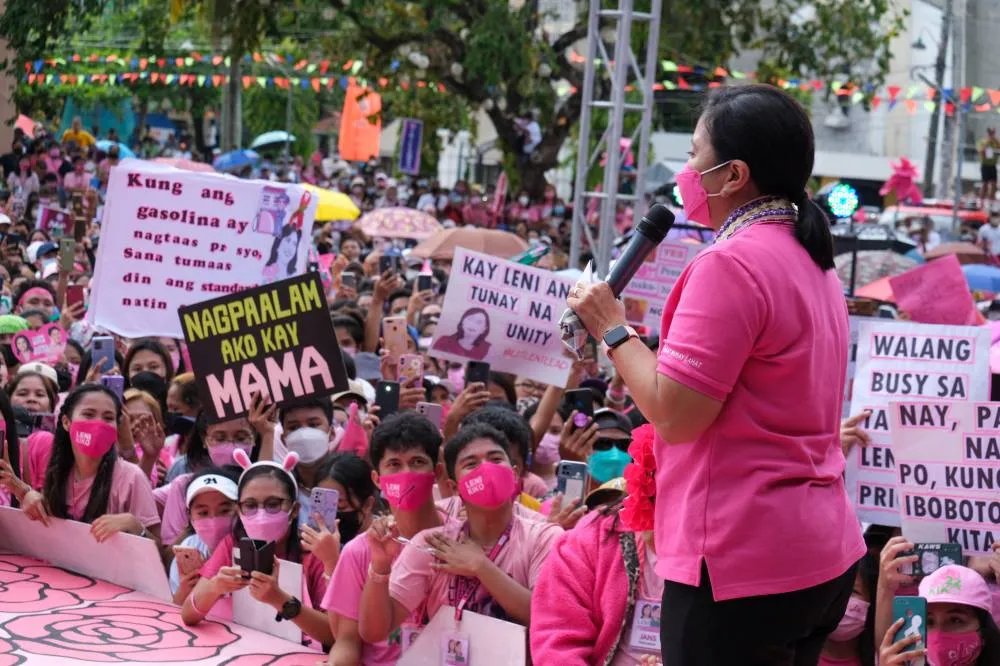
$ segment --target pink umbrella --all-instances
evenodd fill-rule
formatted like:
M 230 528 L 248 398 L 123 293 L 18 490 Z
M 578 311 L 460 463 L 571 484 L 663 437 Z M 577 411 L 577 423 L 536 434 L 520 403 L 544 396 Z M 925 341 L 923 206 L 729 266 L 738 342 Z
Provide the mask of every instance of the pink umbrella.
M 441 231 L 443 227 L 433 216 L 415 209 L 399 207 L 388 207 L 374 210 L 365 214 L 356 221 L 355 225 L 366 235 L 373 238 L 398 238 L 418 240 L 424 240 Z
M 23 114 L 19 114 L 15 123 L 15 127 L 21 129 L 27 137 L 34 138 L 35 128 L 35 122 L 27 116 Z
M 180 169 L 196 172 L 215 173 L 216 171 L 211 164 L 180 158 L 164 158 L 153 158 L 153 162 L 170 166 Z

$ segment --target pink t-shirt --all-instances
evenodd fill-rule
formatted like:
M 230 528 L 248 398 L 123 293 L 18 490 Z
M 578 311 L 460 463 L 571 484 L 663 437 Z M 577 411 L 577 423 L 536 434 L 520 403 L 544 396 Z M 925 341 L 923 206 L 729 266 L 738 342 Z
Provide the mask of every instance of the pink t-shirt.
M 859 657 L 841 658 L 835 658 L 824 655 L 821 655 L 817 666 L 861 666 L 861 662 Z
M 459 520 L 464 521 L 466 517 L 465 507 L 460 497 L 456 496 L 452 496 L 435 501 L 435 505 L 444 518 L 451 520 Z M 546 516 L 515 501 L 513 508 L 514 514 L 519 517 L 531 521 L 544 521 Z
M 54 435 L 46 431 L 33 431 L 26 440 L 27 448 L 27 456 L 30 468 L 30 475 L 29 484 L 36 490 L 42 490 L 46 472 L 53 448 Z
M 393 566 L 389 582 L 390 596 L 412 612 L 418 609 L 426 602 L 426 616 L 432 618 L 442 606 L 449 605 L 449 585 L 453 576 L 435 571 L 431 566 L 435 559 L 432 555 L 411 545 L 405 547 Z M 551 547 L 564 531 L 555 524 L 523 519 L 515 511 L 509 540 L 496 557 L 495 564 L 515 581 L 532 590 Z M 480 585 L 473 598 L 466 606 L 467 610 L 507 620 L 513 621 L 490 596 L 484 585 Z M 425 547 L 428 533 L 439 532 L 455 540 L 460 535 L 463 523 L 452 521 L 442 527 L 420 532 L 413 539 L 413 545 Z
M 181 534 L 185 532 L 189 523 L 189 519 L 187 511 L 186 496 L 187 488 L 194 474 L 188 473 L 179 476 L 166 486 L 161 488 L 167 488 L 163 505 L 161 531 L 161 542 L 165 544 L 173 544 Z
M 821 272 L 795 238 L 791 225 L 757 223 L 703 251 L 683 272 L 664 305 L 658 372 L 698 392 L 725 403 L 716 420 L 694 443 L 668 445 L 656 438 L 656 570 L 664 579 L 699 586 L 702 560 L 707 563 L 715 600 L 789 592 L 818 585 L 842 574 L 865 553 L 860 527 L 848 500 L 842 475 L 846 464 L 838 440 L 848 342 L 847 312 L 841 285 L 834 271 Z
M 118 457 L 113 470 L 107 514 L 131 513 L 144 526 L 148 528 L 159 524 L 160 520 L 149 482 L 139 467 Z M 67 482 L 67 513 L 75 520 L 81 520 L 89 500 L 95 476 L 77 482 L 72 472 Z

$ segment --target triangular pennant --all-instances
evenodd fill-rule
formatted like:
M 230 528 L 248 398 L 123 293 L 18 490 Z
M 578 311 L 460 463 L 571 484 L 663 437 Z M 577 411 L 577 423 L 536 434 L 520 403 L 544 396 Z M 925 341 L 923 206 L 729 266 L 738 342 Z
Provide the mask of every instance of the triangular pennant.
M 178 57 L 175 59 L 175 63 L 177 67 L 183 67 L 185 63 L 185 61 L 183 57 Z
M 908 111 L 911 115 L 915 113 L 917 104 L 916 100 L 908 99 L 904 101 Z
M 730 71 L 730 76 L 735 79 L 746 79 L 747 75 L 742 72 L 734 70 Z
M 959 90 L 960 101 L 964 104 L 969 102 L 971 98 L 972 93 L 972 89 L 969 87 L 964 87 Z
M 891 85 L 887 86 L 886 90 L 890 100 L 895 100 L 901 91 L 901 87 L 897 85 Z
M 947 116 L 953 116 L 955 111 L 955 105 L 948 101 L 945 105 L 945 111 Z
M 223 57 L 221 55 L 217 55 L 212 57 L 212 63 L 215 67 L 216 66 L 220 65 L 223 61 Z
M 357 74 L 361 70 L 363 66 L 363 62 L 360 60 L 355 60 L 352 65 L 351 70 L 352 74 Z
M 987 102 L 982 104 L 975 106 L 976 111 L 979 112 L 983 112 L 991 110 L 991 105 Z
M 937 90 L 935 88 L 931 87 L 926 87 L 927 93 L 927 98 L 928 100 L 932 100 L 936 99 L 937 94 Z
M 851 100 L 853 104 L 857 104 L 861 102 L 864 98 L 864 92 L 858 91 L 852 95 Z
M 936 103 L 932 101 L 924 101 L 924 106 L 927 111 L 933 112 L 936 107 Z
M 29 85 L 33 85 L 37 76 L 36 74 L 29 74 L 27 78 L 28 83 Z
M 682 77 L 678 76 L 677 84 L 679 89 L 684 90 L 690 90 L 691 88 L 690 84 Z
M 224 77 L 221 75 L 213 75 L 212 78 L 213 85 L 216 87 L 220 87 L 224 82 Z
M 188 67 L 189 67 L 193 66 L 194 62 L 194 58 L 189 56 L 189 57 L 184 58 L 184 64 Z
M 677 88 L 677 84 L 673 82 L 665 80 L 663 83 L 664 89 L 665 89 L 669 91 L 676 90 Z
M 872 97 L 870 104 L 872 110 L 877 110 L 881 104 L 881 98 L 878 94 Z
M 204 86 L 207 79 L 209 78 L 205 75 L 198 75 L 197 77 L 197 81 L 199 86 Z
M 158 58 L 156 62 L 157 62 L 158 67 L 162 68 L 161 69 L 165 67 L 166 62 L 165 58 Z
M 988 93 L 990 100 L 993 105 L 1000 105 L 1000 90 L 996 89 L 989 89 Z
M 262 87 L 266 87 L 267 85 L 267 78 L 265 77 L 256 77 L 256 81 L 259 86 Z M 258 55 L 260 54 L 255 54 Z
M 320 79 L 316 78 L 312 78 L 311 81 L 312 88 L 318 93 L 321 89 L 321 83 Z
M 666 72 L 677 72 L 678 70 L 677 64 L 675 62 L 668 60 L 663 60 L 661 63 L 662 69 Z
M 984 88 L 977 86 L 972 86 L 972 94 L 971 101 L 975 101 L 979 99 L 984 93 Z
M 320 73 L 324 75 L 327 73 L 329 66 L 330 65 L 329 60 L 323 60 L 320 64 Z
M 346 71 L 350 70 L 353 66 L 354 61 L 352 59 L 348 59 L 342 67 L 342 71 Z
M 253 81 L 253 78 L 249 76 L 243 76 L 242 81 L 244 89 L 249 88 Z
M 177 75 L 173 74 L 169 74 L 167 75 L 166 76 L 166 84 L 169 85 L 173 84 L 176 79 L 177 79 Z
M 717 77 L 724 77 L 722 78 L 728 77 L 728 73 L 726 69 L 720 66 L 717 66 L 714 71 L 714 76 Z
M 149 61 L 145 58 L 141 58 L 139 59 L 139 63 L 140 69 L 141 69 L 145 70 Z

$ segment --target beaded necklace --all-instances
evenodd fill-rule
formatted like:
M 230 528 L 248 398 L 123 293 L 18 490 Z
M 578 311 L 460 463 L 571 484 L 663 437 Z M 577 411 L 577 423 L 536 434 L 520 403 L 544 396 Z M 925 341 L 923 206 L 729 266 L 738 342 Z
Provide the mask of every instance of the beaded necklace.
M 716 242 L 730 238 L 743 229 L 755 223 L 763 221 L 772 224 L 794 224 L 798 214 L 791 201 L 786 198 L 777 196 L 765 196 L 753 200 L 733 210 L 715 236 Z

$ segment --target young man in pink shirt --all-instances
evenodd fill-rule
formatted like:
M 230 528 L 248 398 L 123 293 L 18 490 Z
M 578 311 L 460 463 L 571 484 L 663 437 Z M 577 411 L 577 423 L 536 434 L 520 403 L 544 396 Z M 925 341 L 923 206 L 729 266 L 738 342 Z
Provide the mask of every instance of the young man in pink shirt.
M 372 530 L 412 539 L 421 531 L 441 526 L 444 522 L 435 507 L 432 489 L 435 479 L 434 469 L 442 442 L 441 434 L 435 426 L 423 416 L 412 412 L 405 412 L 388 418 L 373 431 L 368 452 L 374 469 L 374 478 L 391 508 L 392 516 L 379 519 Z M 402 641 L 404 633 L 409 634 L 410 627 L 420 628 L 428 620 L 418 614 L 410 617 L 405 632 L 395 632 L 385 640 L 368 643 L 361 638 L 358 628 L 361 598 L 373 560 L 368 536 L 361 535 L 344 546 L 321 606 L 327 610 L 335 640 L 329 663 L 333 666 L 392 666 L 401 657 L 401 645 L 409 645 L 409 640 Z M 392 559 L 397 558 L 402 547 L 391 540 L 385 547 Z
M 444 448 L 443 458 L 450 480 L 465 503 L 467 520 L 419 533 L 392 564 L 394 533 L 374 525 L 367 535 L 372 556 L 368 579 L 362 597 L 359 627 L 361 637 L 372 643 L 385 639 L 419 609 L 430 619 L 444 606 L 461 606 L 466 610 L 526 625 L 530 618 L 531 591 L 552 545 L 563 532 L 554 524 L 520 518 L 513 509 L 517 486 L 517 471 L 510 463 L 510 446 L 502 433 L 484 423 L 464 427 Z M 476 636 L 469 637 L 475 650 Z

